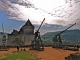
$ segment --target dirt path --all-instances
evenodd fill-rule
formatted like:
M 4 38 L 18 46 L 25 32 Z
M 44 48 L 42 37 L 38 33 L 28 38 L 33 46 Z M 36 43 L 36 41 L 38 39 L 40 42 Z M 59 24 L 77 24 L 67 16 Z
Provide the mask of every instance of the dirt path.
M 44 51 L 30 51 L 33 53 L 36 55 L 37 55 L 38 58 L 41 58 L 41 60 L 65 60 L 65 57 L 69 55 L 70 53 L 74 53 L 74 51 L 65 50 L 59 49 L 55 49 L 51 47 L 45 47 Z
M 7 57 L 4 55 L 9 52 L 7 51 L 0 51 L 0 59 L 3 58 Z
M 59 49 L 55 49 L 51 47 L 46 47 L 45 46 L 44 51 L 39 51 L 33 50 L 29 50 L 29 48 L 25 48 L 27 52 L 28 51 L 29 51 L 37 57 L 41 59 L 42 60 L 66 60 L 64 58 L 70 54 L 71 53 L 73 53 L 77 51 L 72 51 Z M 5 54 L 8 53 L 12 53 L 13 51 L 17 51 L 17 49 L 15 48 L 9 48 L 9 51 L 2 53 L 0 50 L 0 57 L 5 57 Z

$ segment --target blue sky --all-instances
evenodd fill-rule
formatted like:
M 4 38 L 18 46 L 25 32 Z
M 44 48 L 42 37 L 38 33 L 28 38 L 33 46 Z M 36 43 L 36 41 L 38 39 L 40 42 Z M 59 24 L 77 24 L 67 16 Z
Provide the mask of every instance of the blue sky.
M 25 22 L 16 20 L 8 19 L 8 17 L 4 12 L 0 11 L 0 30 L 2 33 L 2 24 L 3 22 L 4 30 L 6 33 L 11 33 L 13 29 L 15 29 L 19 30 L 21 26 L 25 24 Z
M 8 19 L 8 15 L 7 15 L 2 11 L 0 11 L 0 30 L 2 33 L 2 22 L 4 27 L 4 32 L 9 33 L 11 33 L 13 30 L 14 29 L 18 30 L 18 32 L 21 27 L 22 26 L 27 22 L 25 21 L 21 21 L 13 19 Z M 44 32 L 45 33 L 46 32 L 49 32 L 60 31 L 65 29 L 70 26 L 65 26 L 53 24 L 47 24 L 46 22 L 46 24 L 42 26 L 40 31 L 43 33 Z M 39 25 L 35 24 L 32 24 L 35 26 L 35 30 L 38 29 Z M 45 32 L 44 31 L 43 30 L 45 30 Z M 74 30 L 74 27 L 73 28 Z
M 77 29 L 80 29 L 80 1 L 78 0 L 46 0 L 48 1 L 44 0 L 6 0 L 8 1 L 4 0 L 0 0 L 0 31 L 2 31 L 2 23 L 4 24 L 4 28 L 5 30 L 4 31 L 8 33 L 11 33 L 13 29 L 19 30 L 21 26 L 23 26 L 29 18 L 30 20 L 35 26 L 36 27 L 35 30 L 38 28 L 38 24 L 39 26 L 41 22 L 45 17 L 45 22 L 43 23 L 47 24 L 46 27 L 47 25 L 46 30 L 46 32 L 51 31 L 56 31 L 63 30 L 69 26 L 75 23 L 77 23 L 76 26 Z M 43 26 L 42 29 L 44 29 Z

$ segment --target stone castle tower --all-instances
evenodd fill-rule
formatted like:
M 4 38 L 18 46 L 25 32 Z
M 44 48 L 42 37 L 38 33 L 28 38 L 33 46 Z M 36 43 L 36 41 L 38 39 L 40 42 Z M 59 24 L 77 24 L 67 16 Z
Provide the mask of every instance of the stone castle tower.
M 8 45 L 10 46 L 14 46 L 16 45 L 11 43 L 16 39 L 14 38 L 19 38 L 17 37 L 21 38 L 22 42 L 23 40 L 25 45 L 30 45 L 30 44 L 34 37 L 34 27 L 30 21 L 29 18 L 28 20 L 25 24 L 25 25 L 22 26 L 19 31 L 18 31 L 14 29 L 13 28 L 13 32 L 10 34 L 8 34 Z

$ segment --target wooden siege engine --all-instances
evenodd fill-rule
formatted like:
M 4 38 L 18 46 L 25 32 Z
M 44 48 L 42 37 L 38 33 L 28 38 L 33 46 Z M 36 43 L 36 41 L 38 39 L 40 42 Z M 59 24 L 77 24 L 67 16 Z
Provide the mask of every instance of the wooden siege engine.
M 2 33 L 3 35 L 2 44 L 0 48 L 0 51 L 7 51 L 8 50 L 7 45 L 6 47 L 7 41 L 6 36 L 4 32 L 3 23 L 2 24 L 2 28 L 3 32 Z
M 42 41 L 40 36 L 40 32 L 39 31 L 45 19 L 46 18 L 44 18 L 41 24 L 38 29 L 39 30 L 36 30 L 34 38 L 34 41 L 33 39 L 31 43 L 30 47 L 31 45 L 30 50 L 34 50 L 43 51 L 44 49 L 44 44 L 43 46 Z
M 61 38 L 61 34 L 66 31 L 70 28 L 76 24 L 76 23 L 72 25 L 66 29 L 62 31 L 53 37 L 53 43 L 52 47 L 55 48 L 62 48 L 62 43 Z

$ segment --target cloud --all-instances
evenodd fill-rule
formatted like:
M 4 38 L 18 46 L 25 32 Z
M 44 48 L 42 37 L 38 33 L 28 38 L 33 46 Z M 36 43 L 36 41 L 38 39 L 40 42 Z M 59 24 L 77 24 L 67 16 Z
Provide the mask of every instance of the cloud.
M 80 24 L 79 22 L 80 22 L 79 18 L 80 20 L 80 14 L 79 16 L 80 12 L 80 1 L 78 0 L 46 0 L 48 1 L 44 0 L 6 0 L 8 1 L 4 0 L 0 0 L 0 10 L 4 11 L 8 16 L 9 19 L 13 19 L 18 20 L 25 21 L 29 18 L 31 21 L 32 22 L 35 24 L 40 24 L 43 19 L 43 18 L 47 18 L 46 19 L 45 23 L 52 24 L 56 24 L 65 26 L 70 24 L 77 23 L 78 28 Z

